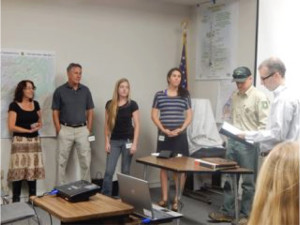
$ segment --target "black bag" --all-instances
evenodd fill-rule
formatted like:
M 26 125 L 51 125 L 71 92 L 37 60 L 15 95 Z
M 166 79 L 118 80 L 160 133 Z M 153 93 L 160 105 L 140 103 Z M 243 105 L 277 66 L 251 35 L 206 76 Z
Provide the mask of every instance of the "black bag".
M 118 180 L 114 181 L 113 180 L 112 189 L 112 196 L 119 196 L 119 189 Z
M 96 185 L 100 186 L 99 194 L 100 193 L 101 193 L 103 182 L 103 177 L 101 172 L 99 170 L 96 174 L 95 178 L 93 178 L 91 179 L 92 183 L 96 184 Z
M 104 181 L 102 173 L 99 170 L 96 174 L 95 178 L 92 178 L 92 183 L 96 184 L 96 185 L 100 186 L 100 190 L 99 192 L 100 194 L 102 189 L 103 183 L 103 179 Z M 119 190 L 118 181 L 116 180 L 117 181 L 113 181 L 112 186 L 112 196 L 118 196 L 119 194 Z

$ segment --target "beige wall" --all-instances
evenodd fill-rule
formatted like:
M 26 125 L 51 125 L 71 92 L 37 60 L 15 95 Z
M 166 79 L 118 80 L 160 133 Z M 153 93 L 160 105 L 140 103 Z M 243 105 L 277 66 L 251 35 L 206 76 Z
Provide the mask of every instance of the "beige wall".
M 100 170 L 104 174 L 105 162 L 103 124 L 105 102 L 111 97 L 115 81 L 122 77 L 126 77 L 130 80 L 132 88 L 132 98 L 139 103 L 141 118 L 141 133 L 139 146 L 136 157 L 145 156 L 156 150 L 156 129 L 150 119 L 150 112 L 154 93 L 166 87 L 166 72 L 172 67 L 178 65 L 181 51 L 181 32 L 180 23 L 184 18 L 188 18 L 192 21 L 189 30 L 189 47 L 190 89 L 193 97 L 202 98 L 209 98 L 215 109 L 217 87 L 216 82 L 202 82 L 194 80 L 195 72 L 195 13 L 193 7 L 143 0 L 104 0 L 100 1 L 92 0 L 25 0 L 2 0 L 2 48 L 55 51 L 56 55 L 56 87 L 66 81 L 65 68 L 71 62 L 80 62 L 83 67 L 83 77 L 82 82 L 90 88 L 94 99 L 95 111 L 94 132 L 97 140 L 92 144 L 92 177 Z M 254 57 L 254 47 L 252 43 L 254 36 L 252 26 L 255 0 L 241 0 L 241 23 L 246 23 L 248 28 L 240 24 L 240 47 L 239 58 L 240 62 L 252 66 Z M 43 191 L 50 190 L 55 184 L 56 162 L 55 158 L 56 150 L 55 138 L 43 138 L 42 142 L 46 167 L 46 180 L 39 183 L 39 189 Z M 10 139 L 1 139 L 1 168 L 7 171 L 10 149 Z M 143 167 L 133 161 L 132 168 L 132 174 L 141 177 Z M 78 172 L 73 162 L 68 170 L 70 179 L 78 179 Z M 155 184 L 159 179 L 157 170 L 150 169 L 150 181 Z M 76 155 L 71 159 L 76 161 Z
M 153 98 L 155 92 L 162 89 L 166 86 L 166 74 L 168 70 L 178 64 L 179 60 L 181 44 L 181 33 L 180 26 L 181 20 L 189 15 L 189 8 L 181 6 L 145 1 L 125 0 L 103 1 L 81 0 L 48 1 L 32 0 L 2 0 L 2 48 L 56 51 L 56 87 L 66 81 L 65 68 L 71 62 L 80 62 L 83 67 L 83 83 L 89 86 L 93 96 L 95 105 L 95 112 L 94 131 L 97 139 L 92 145 L 92 177 L 98 171 L 104 173 L 106 157 L 104 151 L 104 135 L 103 131 L 104 109 L 106 101 L 111 98 L 115 82 L 122 77 L 126 77 L 130 80 L 132 89 L 132 98 L 139 103 L 141 118 L 141 132 L 140 141 L 136 157 L 146 156 L 155 151 L 156 145 L 156 129 L 149 117 Z M 43 149 L 45 157 L 46 171 L 46 180 L 39 183 L 40 189 L 47 190 L 51 189 L 55 183 L 56 163 L 55 164 L 56 143 L 54 138 L 43 138 Z M 1 143 L 2 167 L 7 171 L 10 147 L 10 141 L 4 138 Z M 133 175 L 142 176 L 142 166 L 133 162 L 132 171 Z M 69 169 L 71 179 L 78 177 L 78 171 L 73 171 L 76 167 L 72 164 Z M 154 175 L 149 179 L 158 181 L 158 177 Z

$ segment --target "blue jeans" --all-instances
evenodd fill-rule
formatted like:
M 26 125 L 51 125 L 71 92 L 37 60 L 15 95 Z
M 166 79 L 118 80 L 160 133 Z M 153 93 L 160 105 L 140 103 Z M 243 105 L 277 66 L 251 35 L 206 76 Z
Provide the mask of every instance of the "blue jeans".
M 243 182 L 241 186 L 243 190 L 241 202 L 240 215 L 242 217 L 248 217 L 250 213 L 251 208 L 255 190 L 255 179 L 257 170 L 258 150 L 258 146 L 249 146 L 234 140 L 229 139 L 226 154 L 226 158 L 236 161 L 239 165 L 241 167 L 253 170 L 255 174 L 246 175 L 242 175 Z M 224 187 L 224 202 L 221 211 L 227 215 L 234 216 L 234 197 L 232 180 L 231 175 L 226 174 L 225 182 Z
M 103 194 L 111 196 L 112 194 L 112 179 L 115 172 L 117 162 L 120 155 L 121 153 L 122 155 L 121 172 L 125 174 L 129 174 L 132 156 L 130 153 L 130 148 L 126 149 L 126 145 L 128 142 L 128 140 L 111 140 L 110 142 L 111 148 L 110 152 L 107 156 L 106 165 L 106 169 L 103 182 L 102 192 Z

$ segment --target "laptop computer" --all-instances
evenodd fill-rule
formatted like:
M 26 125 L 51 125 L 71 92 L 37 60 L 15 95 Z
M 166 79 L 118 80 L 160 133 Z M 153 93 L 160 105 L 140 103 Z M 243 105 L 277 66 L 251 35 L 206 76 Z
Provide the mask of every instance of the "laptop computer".
M 157 221 L 170 220 L 182 217 L 183 215 L 179 213 L 175 212 L 152 203 L 150 194 L 149 185 L 147 181 L 131 176 L 119 173 L 117 173 L 118 180 L 119 184 L 119 194 L 122 201 L 131 205 L 134 207 L 134 213 L 145 218 L 149 218 L 152 221 Z

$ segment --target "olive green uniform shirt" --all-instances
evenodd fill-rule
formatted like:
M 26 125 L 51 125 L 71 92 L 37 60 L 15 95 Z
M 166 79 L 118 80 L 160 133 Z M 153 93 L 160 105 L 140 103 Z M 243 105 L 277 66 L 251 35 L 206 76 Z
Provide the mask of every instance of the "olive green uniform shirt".
M 267 123 L 267 119 L 269 112 L 269 101 L 265 94 L 257 89 L 253 85 L 243 94 L 239 93 L 239 91 L 234 92 L 232 96 L 232 124 L 241 130 L 246 131 L 255 131 L 265 129 Z

